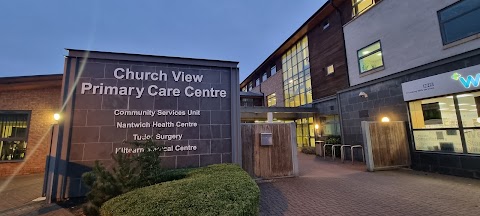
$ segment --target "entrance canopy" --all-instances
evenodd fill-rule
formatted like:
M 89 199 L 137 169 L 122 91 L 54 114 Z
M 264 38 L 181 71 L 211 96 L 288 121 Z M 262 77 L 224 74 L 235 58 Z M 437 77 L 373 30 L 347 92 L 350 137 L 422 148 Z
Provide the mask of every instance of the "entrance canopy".
M 241 110 L 241 121 L 243 122 L 266 121 L 268 113 L 272 113 L 274 120 L 293 120 L 311 117 L 315 114 L 319 114 L 317 108 L 307 107 L 241 107 L 240 112 Z

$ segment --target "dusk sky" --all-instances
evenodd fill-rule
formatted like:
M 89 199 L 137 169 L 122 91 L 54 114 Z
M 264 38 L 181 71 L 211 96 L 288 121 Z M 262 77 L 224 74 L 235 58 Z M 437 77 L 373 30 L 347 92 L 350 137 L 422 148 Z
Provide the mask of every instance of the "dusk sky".
M 13 1 L 1 1 L 0 25 L 2 30 L 0 52 L 0 77 L 63 73 L 63 56 L 67 53 L 64 48 L 68 48 L 185 57 L 239 61 L 241 81 L 259 65 L 314 13 L 324 4 L 325 0 L 212 0 L 161 0 L 139 1 L 107 0 L 98 1 L 92 0 L 73 1 L 59 0 L 17 0 Z

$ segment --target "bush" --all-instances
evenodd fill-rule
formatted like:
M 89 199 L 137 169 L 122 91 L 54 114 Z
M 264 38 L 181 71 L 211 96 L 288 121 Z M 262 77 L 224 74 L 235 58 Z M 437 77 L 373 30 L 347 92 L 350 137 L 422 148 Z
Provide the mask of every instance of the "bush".
M 86 195 L 87 199 L 87 203 L 83 206 L 83 210 L 86 215 L 99 215 L 100 206 L 109 199 L 137 188 L 153 185 L 164 181 L 168 181 L 183 178 L 186 174 L 181 171 L 166 171 L 160 167 L 161 146 L 157 145 L 151 140 L 142 143 L 136 142 L 131 144 L 136 147 L 145 149 L 143 153 L 137 154 L 111 154 L 114 161 L 114 167 L 110 171 L 97 161 L 92 171 L 83 174 L 82 179 L 85 184 L 90 190 Z
M 167 182 L 143 188 L 137 189 L 109 200 L 102 206 L 100 211 L 102 216 L 133 215 L 239 215 L 258 215 L 259 207 L 259 200 L 260 192 L 258 187 L 251 177 L 237 165 L 227 164 L 218 164 L 201 168 L 188 170 L 186 178 L 179 180 Z
M 341 136 L 335 135 L 330 135 L 332 136 L 328 136 L 326 140 L 326 144 L 341 144 Z
M 301 150 L 302 153 L 307 154 L 316 154 L 315 149 L 315 147 L 307 146 L 303 146 Z

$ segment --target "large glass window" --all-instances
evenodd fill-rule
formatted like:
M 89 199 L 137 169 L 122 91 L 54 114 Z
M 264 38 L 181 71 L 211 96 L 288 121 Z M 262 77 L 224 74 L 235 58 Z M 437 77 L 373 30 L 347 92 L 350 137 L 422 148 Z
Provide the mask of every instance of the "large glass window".
M 378 68 L 383 67 L 383 59 L 381 45 L 380 41 L 379 41 L 366 47 L 361 49 L 357 52 L 359 64 L 360 73 L 364 73 Z
M 462 0 L 438 12 L 439 21 L 442 35 L 443 43 L 446 44 L 480 33 L 480 1 L 476 0 Z
M 27 145 L 28 126 L 29 114 L 28 112 L 16 112 L 0 111 L 0 161 L 22 160 L 25 158 Z
M 340 135 L 340 123 L 339 116 L 337 115 L 332 115 L 330 116 L 320 117 L 320 121 L 322 128 L 321 135 L 323 136 L 336 135 Z
M 455 95 L 415 101 L 409 103 L 410 114 L 416 150 L 429 151 L 436 151 L 462 153 L 467 153 L 480 154 L 480 92 L 460 94 Z M 466 140 L 464 144 L 462 140 Z
M 314 121 L 313 117 L 308 117 L 310 118 L 304 118 L 295 120 L 296 124 L 297 136 L 297 143 L 298 147 L 306 146 L 310 146 L 314 147 L 315 145 L 315 134 Z
M 353 8 L 352 13 L 352 17 L 358 16 L 360 14 L 366 11 L 372 6 L 375 4 L 375 0 L 352 0 L 352 4 Z
M 276 97 L 276 93 L 274 93 L 267 96 L 267 106 L 269 107 L 276 106 L 276 101 L 277 101 Z
M 312 95 L 310 73 L 309 55 L 308 46 L 308 39 L 306 36 L 283 55 L 282 60 L 283 82 L 284 86 L 285 102 L 285 107 L 295 107 L 307 104 L 312 102 Z

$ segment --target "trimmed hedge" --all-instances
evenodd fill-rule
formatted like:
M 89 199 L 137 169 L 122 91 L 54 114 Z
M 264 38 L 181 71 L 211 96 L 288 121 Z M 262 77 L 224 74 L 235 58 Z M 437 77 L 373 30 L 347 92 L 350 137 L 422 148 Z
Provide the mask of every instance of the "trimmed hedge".
M 188 170 L 185 178 L 178 180 L 163 183 L 143 188 L 137 189 L 109 200 L 102 206 L 100 211 L 102 216 L 137 215 L 258 215 L 260 190 L 254 180 L 244 171 L 239 166 L 231 164 L 219 164 L 201 168 Z

